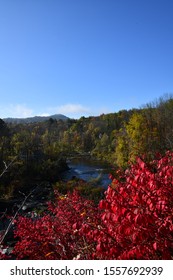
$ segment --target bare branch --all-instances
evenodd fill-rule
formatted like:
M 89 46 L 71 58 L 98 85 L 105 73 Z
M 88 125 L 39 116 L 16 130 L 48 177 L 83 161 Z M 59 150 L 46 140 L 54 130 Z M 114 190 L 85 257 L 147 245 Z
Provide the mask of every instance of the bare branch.
M 5 173 L 6 173 L 10 166 L 13 164 L 17 157 L 16 157 L 7 165 L 5 161 L 3 161 L 3 162 L 5 166 L 5 167 L 1 174 L 0 175 L 0 179 L 4 174 Z
M 29 196 L 33 193 L 35 189 L 31 191 L 27 196 L 25 195 L 24 195 L 25 197 L 22 203 L 16 212 L 8 226 L 5 232 L 0 241 L 0 245 L 2 245 L 3 241 L 4 241 L 5 237 L 9 231 L 11 227 L 19 212 L 21 210 Z

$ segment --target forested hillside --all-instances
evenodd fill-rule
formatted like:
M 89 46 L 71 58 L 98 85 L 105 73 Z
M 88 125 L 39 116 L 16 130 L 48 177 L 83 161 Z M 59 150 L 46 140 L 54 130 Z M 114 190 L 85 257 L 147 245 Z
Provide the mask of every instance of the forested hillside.
M 0 172 L 2 173 L 6 165 L 12 164 L 8 171 L 8 176 L 6 172 L 1 181 L 1 194 L 10 186 L 11 190 L 21 184 L 26 177 L 30 181 L 35 179 L 57 181 L 59 173 L 67 168 L 66 162 L 66 158 L 78 154 L 91 156 L 108 162 L 117 167 L 125 168 L 130 162 L 134 162 L 136 156 L 145 157 L 146 162 L 153 159 L 157 153 L 163 153 L 168 150 L 172 150 L 173 146 L 173 97 L 161 98 L 157 101 L 147 105 L 140 109 L 124 110 L 114 113 L 101 115 L 97 117 L 82 117 L 77 120 L 73 119 L 57 120 L 51 118 L 47 121 L 35 123 L 21 124 L 5 123 L 2 119 L 0 122 Z
M 42 122 L 48 120 L 50 118 L 52 118 L 58 120 L 60 119 L 63 120 L 69 119 L 67 117 L 61 114 L 54 114 L 56 115 L 46 116 L 39 116 L 24 118 L 4 118 L 3 120 L 7 123 L 19 124 L 24 123 L 24 124 L 29 123 L 33 123 Z

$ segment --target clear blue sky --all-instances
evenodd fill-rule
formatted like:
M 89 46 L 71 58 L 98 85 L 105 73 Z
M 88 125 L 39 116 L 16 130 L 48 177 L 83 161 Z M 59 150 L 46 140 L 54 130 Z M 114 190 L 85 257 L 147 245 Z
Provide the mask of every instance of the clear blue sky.
M 154 100 L 167 93 L 173 93 L 173 0 L 168 0 L 0 0 L 0 117 L 27 117 L 37 115 L 46 115 L 61 113 L 74 118 L 111 112 L 116 112 L 122 109 L 138 108 L 142 105 Z

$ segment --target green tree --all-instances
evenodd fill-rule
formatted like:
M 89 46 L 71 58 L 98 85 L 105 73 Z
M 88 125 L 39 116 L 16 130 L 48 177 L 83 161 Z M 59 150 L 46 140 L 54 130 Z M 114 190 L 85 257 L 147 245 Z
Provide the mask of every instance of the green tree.
M 139 156 L 145 154 L 147 151 L 147 141 L 149 132 L 146 125 L 146 120 L 144 116 L 140 113 L 133 113 L 129 121 L 125 126 L 127 135 L 129 150 L 129 159 L 130 161 L 134 161 L 138 155 Z
M 125 168 L 127 165 L 129 158 L 129 146 L 127 134 L 124 128 L 120 129 L 119 134 L 116 139 L 116 143 L 115 154 L 116 164 L 120 167 Z

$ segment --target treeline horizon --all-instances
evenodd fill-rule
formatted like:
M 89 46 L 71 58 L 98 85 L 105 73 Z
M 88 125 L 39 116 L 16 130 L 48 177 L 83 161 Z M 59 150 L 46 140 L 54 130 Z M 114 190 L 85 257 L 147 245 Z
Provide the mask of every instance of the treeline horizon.
M 165 151 L 173 149 L 173 96 L 169 95 L 161 97 L 157 100 L 147 104 L 141 108 L 137 109 L 124 110 L 114 113 L 105 114 L 95 117 L 82 117 L 79 119 L 56 120 L 51 118 L 43 122 L 30 123 L 26 124 L 7 124 L 0 118 L 0 172 L 2 173 L 4 169 L 4 164 L 8 165 L 12 160 L 14 162 L 9 171 L 1 179 L 0 188 L 3 194 L 8 185 L 13 189 L 24 183 L 21 179 L 27 178 L 28 181 L 33 179 L 58 181 L 58 174 L 67 168 L 66 163 L 66 159 L 71 156 L 81 154 L 87 154 L 97 159 L 107 162 L 116 168 L 127 168 L 130 163 L 135 161 L 136 157 L 145 157 L 145 161 L 150 161 L 154 159 L 156 155 L 163 155 Z

